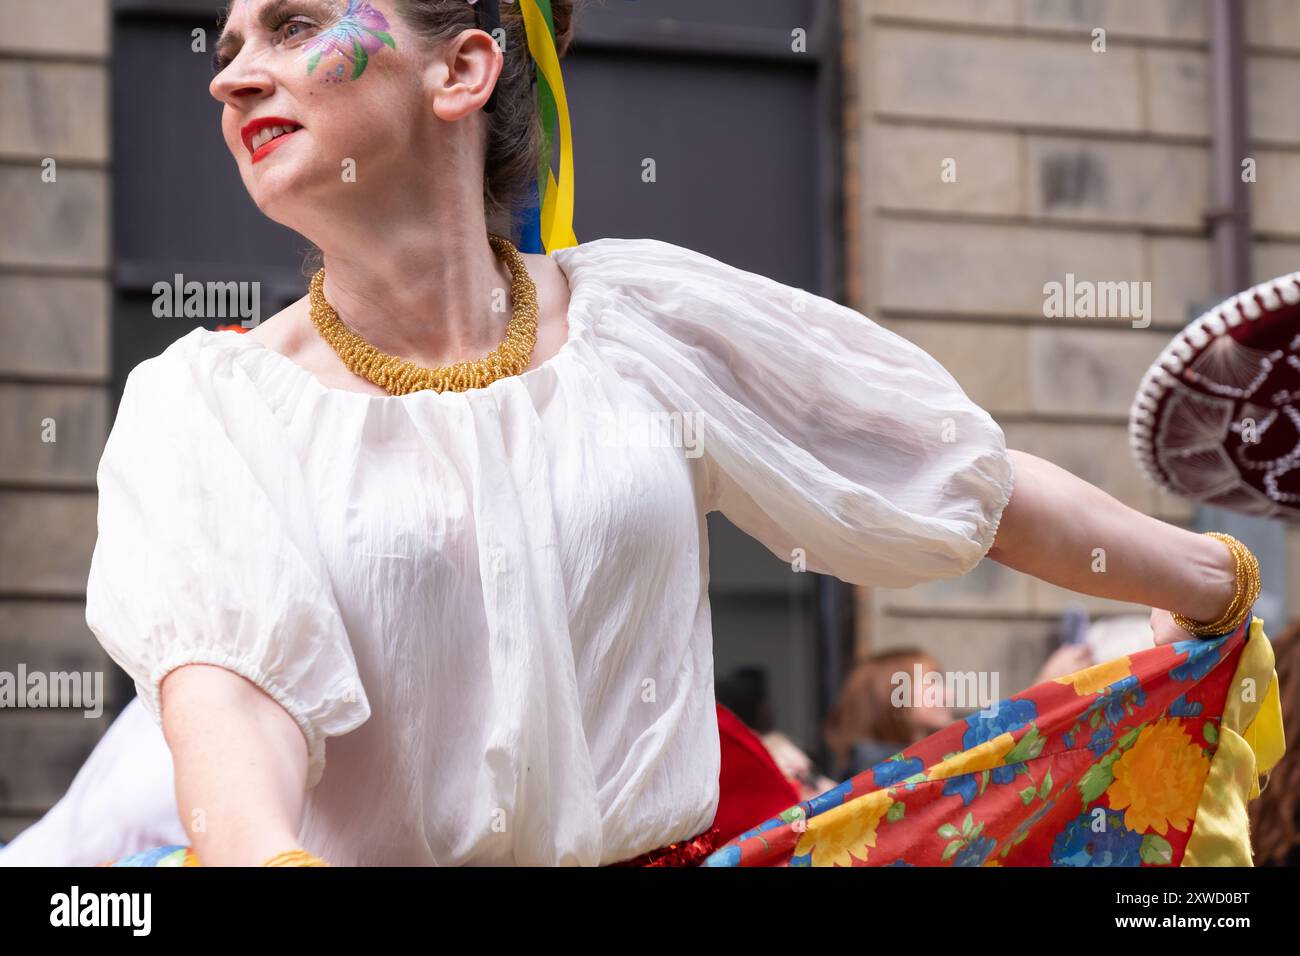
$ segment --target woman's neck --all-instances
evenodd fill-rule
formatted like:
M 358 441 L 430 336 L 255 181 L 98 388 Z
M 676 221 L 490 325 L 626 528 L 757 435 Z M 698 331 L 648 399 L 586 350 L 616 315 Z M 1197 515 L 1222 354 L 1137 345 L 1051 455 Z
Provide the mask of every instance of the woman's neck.
M 501 343 L 510 315 L 510 272 L 488 244 L 486 221 L 479 214 L 425 219 L 369 217 L 366 235 L 350 235 L 347 241 L 336 246 L 322 245 L 326 270 L 325 295 L 344 323 L 379 350 L 430 368 L 480 358 Z M 430 227 L 430 222 L 450 222 L 447 226 Z

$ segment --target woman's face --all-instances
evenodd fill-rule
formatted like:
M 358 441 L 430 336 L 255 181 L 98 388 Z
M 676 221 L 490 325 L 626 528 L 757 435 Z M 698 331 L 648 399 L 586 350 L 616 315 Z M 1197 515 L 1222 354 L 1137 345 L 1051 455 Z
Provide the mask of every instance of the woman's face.
M 476 97 L 450 84 L 448 64 L 417 50 L 417 41 L 395 14 L 395 0 L 234 0 L 213 60 L 218 71 L 209 90 L 223 104 L 222 131 L 249 194 L 266 215 L 290 227 L 302 226 L 312 207 L 324 201 L 332 207 L 370 192 L 368 184 L 415 185 L 415 177 L 424 176 L 448 133 L 439 119 L 456 119 L 472 110 L 457 100 Z M 491 60 L 471 55 L 471 73 Z M 430 110 L 430 92 L 436 88 L 441 108 Z

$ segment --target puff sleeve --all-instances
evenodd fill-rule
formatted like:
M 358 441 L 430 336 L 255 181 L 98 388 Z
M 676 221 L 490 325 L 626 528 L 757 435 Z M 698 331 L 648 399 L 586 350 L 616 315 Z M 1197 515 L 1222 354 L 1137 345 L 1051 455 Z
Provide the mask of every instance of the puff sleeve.
M 853 309 L 680 247 L 655 240 L 604 240 L 595 266 L 627 272 L 618 285 L 622 302 L 599 322 L 607 346 L 627 369 L 635 368 L 668 410 L 698 413 L 705 509 L 717 510 L 787 563 L 803 556 L 807 569 L 830 574 L 852 584 L 899 588 L 970 572 L 990 548 L 1013 485 L 1013 470 L 1002 430 L 989 414 L 970 400 L 949 372 L 932 355 Z
M 370 709 L 318 547 L 303 479 L 274 413 L 253 393 L 225 350 L 186 348 L 190 336 L 132 370 L 98 468 L 98 535 L 87 582 L 86 621 L 108 655 L 133 678 L 141 701 L 157 723 L 161 723 L 159 686 L 169 671 L 191 662 L 217 665 L 244 676 L 281 704 L 301 728 L 309 750 L 308 788 L 317 785 L 325 767 L 325 738 L 348 733 L 369 719 Z

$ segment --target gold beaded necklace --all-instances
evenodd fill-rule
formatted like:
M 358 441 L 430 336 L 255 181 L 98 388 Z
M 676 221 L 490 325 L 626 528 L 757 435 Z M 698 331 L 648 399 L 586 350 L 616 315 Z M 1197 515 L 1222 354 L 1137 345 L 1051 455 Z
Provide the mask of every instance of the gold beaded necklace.
M 383 388 L 391 395 L 402 395 L 422 390 L 459 392 L 485 386 L 504 377 L 521 374 L 528 366 L 536 343 L 538 307 L 535 285 L 528 273 L 523 257 L 509 239 L 489 233 L 489 242 L 499 258 L 506 262 L 511 274 L 512 316 L 508 324 L 504 341 L 492 352 L 480 359 L 436 368 L 426 368 L 380 351 L 343 323 L 323 293 L 325 270 L 321 268 L 311 279 L 309 290 L 311 319 L 323 338 L 352 372 Z

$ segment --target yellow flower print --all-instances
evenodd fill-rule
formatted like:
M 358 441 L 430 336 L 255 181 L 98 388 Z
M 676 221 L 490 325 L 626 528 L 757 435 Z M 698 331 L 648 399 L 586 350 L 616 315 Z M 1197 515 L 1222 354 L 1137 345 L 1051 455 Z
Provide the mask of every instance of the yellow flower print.
M 1108 686 L 1131 675 L 1130 657 L 1125 656 L 1114 660 L 1101 663 L 1077 672 L 1053 679 L 1056 683 L 1073 685 L 1076 695 L 1083 696 L 1094 694 L 1103 690 Z
M 1106 791 L 1111 808 L 1124 811 L 1125 827 L 1135 832 L 1153 831 L 1163 836 L 1169 827 L 1185 831 L 1194 818 L 1198 802 L 1209 768 L 1209 763 L 1198 744 L 1190 738 L 1177 717 L 1159 720 L 1143 728 L 1134 744 L 1113 766 L 1114 779 Z
M 890 790 L 878 790 L 860 797 L 810 820 L 794 852 L 797 857 L 812 853 L 812 866 L 852 866 L 854 861 L 866 862 L 868 849 L 876 845 L 877 826 L 895 801 Z
M 1015 746 L 1015 740 L 1011 732 L 1006 732 L 970 749 L 951 756 L 930 768 L 926 775 L 928 780 L 940 780 L 990 769 L 1002 766 L 1006 756 Z

